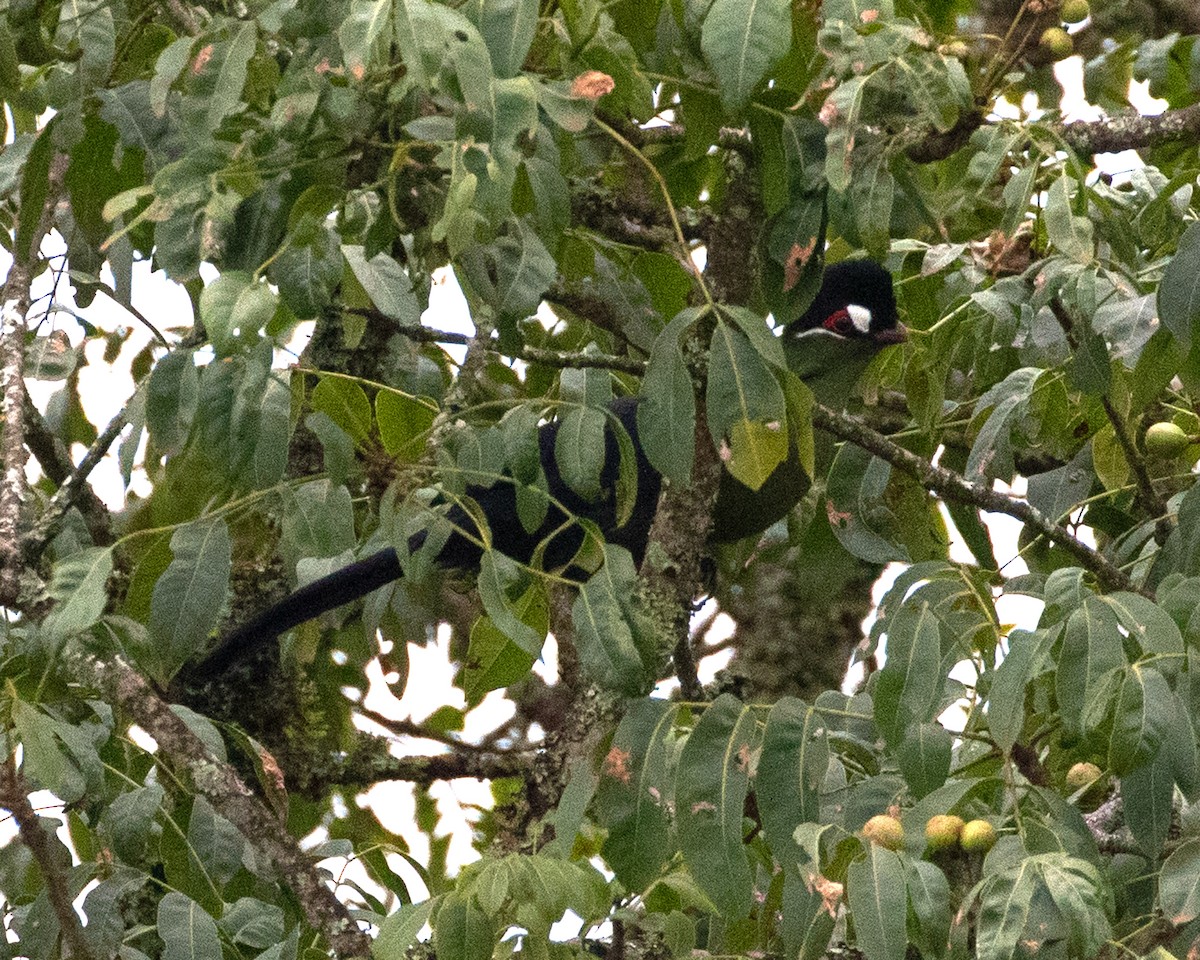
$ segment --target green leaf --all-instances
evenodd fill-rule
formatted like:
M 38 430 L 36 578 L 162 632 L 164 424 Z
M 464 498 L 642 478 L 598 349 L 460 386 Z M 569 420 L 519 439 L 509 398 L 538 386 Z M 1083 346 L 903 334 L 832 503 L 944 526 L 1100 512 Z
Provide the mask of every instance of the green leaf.
M 909 736 L 913 727 L 931 720 L 939 702 L 944 679 L 941 664 L 941 639 L 936 617 L 925 603 L 917 610 L 905 610 L 891 621 L 888 637 L 888 656 L 885 666 L 876 676 L 877 685 L 874 693 L 875 721 L 887 740 L 896 746 Z
M 323 226 L 302 242 L 290 243 L 272 263 L 269 272 L 270 279 L 278 285 L 280 299 L 298 320 L 315 319 L 331 303 L 334 291 L 342 279 L 343 258 L 338 237 L 329 229 Z
M 1067 729 L 1076 733 L 1084 730 L 1085 707 L 1103 701 L 1097 696 L 1106 681 L 1105 674 L 1125 668 L 1126 661 L 1115 615 L 1110 608 L 1089 598 L 1068 616 L 1055 678 L 1055 688 L 1061 717 Z
M 477 705 L 489 691 L 510 685 L 527 675 L 536 661 L 536 656 L 521 647 L 497 627 L 490 617 L 484 616 L 478 618 L 471 627 L 467 657 L 458 685 L 463 689 L 469 706 Z M 545 591 L 531 587 L 513 604 L 513 612 L 521 622 L 534 626 L 535 631 L 548 629 Z
M 25 775 L 38 787 L 50 790 L 65 802 L 73 803 L 85 793 L 86 783 L 78 768 L 65 753 L 60 743 L 56 720 L 25 700 L 12 700 L 12 721 L 17 740 L 23 747 L 22 769 Z
M 226 908 L 219 922 L 219 927 L 233 943 L 244 945 L 252 949 L 264 949 L 283 941 L 285 936 L 285 919 L 283 909 L 278 905 L 244 895 Z
M 1026 715 L 1025 707 L 1026 687 L 1032 677 L 1046 641 L 1047 631 L 1032 632 L 1024 630 L 1013 630 L 1009 636 L 1008 652 L 994 674 L 988 701 L 988 721 L 990 733 L 998 746 L 1008 754 L 1023 732 Z
M 739 420 L 786 424 L 786 409 L 782 389 L 770 368 L 745 335 L 734 325 L 721 321 L 716 324 L 710 347 L 711 353 L 706 398 L 708 425 L 714 444 L 719 448 Z M 735 466 L 727 460 L 726 466 L 733 472 Z
M 496 76 L 502 78 L 514 77 L 519 73 L 534 38 L 538 19 L 538 0 L 470 0 L 457 9 L 477 26 L 489 51 Z
M 42 130 L 30 150 L 21 174 L 20 200 L 19 208 L 25 214 L 18 219 L 12 248 L 14 257 L 20 261 L 32 264 L 38 262 L 38 251 L 32 248 L 43 205 L 48 197 L 50 164 L 54 153 L 55 124 L 52 119 Z
M 157 931 L 164 943 L 163 960 L 221 960 L 222 952 L 218 930 L 214 919 L 194 901 L 181 893 L 172 891 L 167 893 L 159 903 L 157 921 Z
M 347 72 L 355 78 L 364 78 L 367 72 L 386 65 L 393 36 L 393 20 L 404 15 L 402 0 L 392 3 L 375 0 L 351 0 L 347 14 L 338 29 L 338 39 Z M 394 12 L 394 7 L 399 7 L 399 11 Z
M 922 723 L 908 729 L 907 735 L 896 750 L 896 757 L 902 774 L 916 798 L 920 799 L 944 784 L 950 771 L 953 739 L 950 733 L 937 723 Z
M 826 140 L 825 175 L 831 189 L 843 194 L 850 186 L 853 164 L 854 136 L 858 123 L 868 76 L 859 74 L 839 83 L 825 100 L 832 118 Z
M 224 608 L 231 566 L 231 544 L 227 528 L 222 520 L 199 520 L 181 527 L 172 535 L 170 546 L 173 554 L 171 564 L 157 582 L 152 595 L 150 620 L 148 626 L 153 644 L 152 664 L 157 680 L 168 680 L 179 667 L 203 648 L 219 621 Z
M 820 891 L 805 877 L 800 876 L 796 871 L 785 870 L 782 903 L 782 931 L 787 955 L 802 960 L 818 960 L 825 956 L 835 928 L 835 918 L 828 909 Z
M 826 489 L 826 515 L 835 536 L 848 553 L 869 563 L 912 562 L 912 557 L 901 536 L 905 521 L 911 522 L 911 518 L 895 516 L 887 501 L 888 484 L 892 478 L 892 466 L 852 443 L 842 444 L 829 469 L 829 477 Z
M 413 290 L 412 281 L 407 271 L 393 258 L 384 253 L 378 253 L 367 261 L 364 249 L 361 245 L 343 245 L 341 249 L 348 266 L 376 309 L 389 318 L 411 326 L 419 326 L 421 321 L 421 309 Z
M 904 861 L 906 883 L 911 910 L 908 927 L 909 938 L 924 957 L 936 959 L 945 955 L 949 939 L 953 912 L 951 908 L 952 898 L 947 877 L 936 864 L 926 861 L 906 860 Z
M 546 291 L 550 289 L 557 276 L 557 268 L 554 260 L 537 234 L 524 221 L 519 221 L 514 232 L 496 242 L 497 296 L 495 303 L 498 321 L 513 324 L 535 313 Z
M 410 903 L 402 904 L 397 911 L 387 916 L 380 924 L 378 936 L 372 944 L 372 954 L 376 960 L 406 960 L 409 948 L 417 941 L 418 936 L 428 920 L 436 901 L 431 898 L 416 904 Z
M 1095 396 L 1103 394 L 1109 390 L 1112 380 L 1112 370 L 1106 341 L 1102 336 L 1084 324 L 1077 324 L 1076 333 L 1079 343 L 1075 350 L 1069 370 L 1068 382 L 1073 389 Z
M 497 934 L 485 914 L 467 898 L 457 892 L 446 896 L 439 904 L 433 924 L 433 943 L 437 956 L 443 960 L 491 960 Z
M 791 41 L 791 10 L 787 0 L 714 0 L 705 17 L 701 33 L 701 47 L 716 76 L 719 90 L 727 109 L 736 113 L 744 107 L 758 85 L 789 49 Z
M 155 842 L 157 834 L 156 820 L 163 806 L 165 795 L 163 788 L 156 783 L 145 787 L 136 787 L 118 795 L 102 813 L 98 831 L 120 860 L 129 864 L 140 864 Z
M 1116 435 L 1114 427 L 1107 422 L 1092 438 L 1092 459 L 1096 474 L 1106 489 L 1115 491 L 1126 485 L 1129 480 L 1131 472 L 1122 447 Z
M 1157 858 L 1169 833 L 1171 826 L 1174 786 L 1170 756 L 1162 750 L 1149 762 L 1131 771 L 1121 778 L 1120 787 L 1125 819 L 1139 847 L 1150 857 Z
M 298 486 L 287 500 L 282 523 L 284 553 L 292 564 L 304 557 L 335 557 L 353 549 L 356 543 L 352 497 L 345 486 L 322 479 Z
M 1185 841 L 1173 851 L 1163 863 L 1159 877 L 1158 899 L 1160 907 L 1168 922 L 1180 928 L 1200 916 L 1200 840 L 1192 838 Z
M 1077 216 L 1072 212 L 1070 192 L 1074 184 L 1079 190 L 1087 190 L 1084 185 L 1076 183 L 1065 171 L 1049 188 L 1044 213 L 1047 233 L 1052 244 L 1063 254 L 1079 263 L 1090 264 L 1094 258 L 1094 225 L 1085 217 Z
M 572 610 L 581 660 L 589 677 L 595 682 L 630 695 L 644 693 L 647 681 L 646 671 L 628 619 L 623 599 L 633 596 L 636 583 L 636 572 L 629 551 L 605 543 L 603 565 L 580 589 Z
M 824 719 L 804 702 L 792 697 L 784 697 L 773 705 L 767 717 L 755 787 L 763 828 L 774 857 L 786 870 L 794 867 L 794 831 L 800 823 L 820 821 L 819 792 L 828 769 L 829 751 Z
M 214 43 L 211 57 L 197 73 L 198 80 L 195 92 L 205 105 L 205 128 L 214 132 L 225 118 L 244 108 L 242 93 L 246 81 L 249 61 L 256 49 L 258 24 L 253 20 L 230 21 L 236 24 L 231 40 Z
M 855 178 L 851 193 L 851 202 L 862 244 L 873 257 L 882 260 L 887 254 L 890 240 L 892 212 L 895 190 L 895 180 L 889 167 L 889 157 L 881 150 L 874 158 L 866 163 L 859 176 Z
M 758 313 L 737 305 L 722 306 L 722 316 L 731 319 L 744 334 L 762 358 L 777 369 L 784 369 L 786 365 L 785 354 L 779 338 L 771 330 L 765 318 Z
M 313 391 L 310 400 L 312 407 L 327 414 L 330 419 L 360 444 L 369 439 L 372 423 L 371 404 L 362 386 L 354 380 L 342 377 L 328 376 L 322 378 Z
M 532 583 L 523 590 L 517 600 L 510 599 L 510 590 L 522 578 L 516 562 L 495 551 L 486 551 L 481 560 L 478 582 L 480 598 L 494 626 L 531 657 L 539 656 L 545 639 L 548 607 L 545 596 L 530 596 L 530 592 L 544 593 L 545 587 L 539 583 Z
M 1183 636 L 1175 622 L 1163 607 L 1141 595 L 1126 591 L 1119 591 L 1111 594 L 1101 595 L 1099 600 L 1112 608 L 1120 624 L 1137 644 L 1145 656 L 1158 655 L 1165 658 L 1160 664 L 1166 672 L 1175 673 L 1178 669 L 1171 664 L 1170 658 L 1176 658 L 1176 664 L 1181 663 L 1185 648 Z
M 413 463 L 423 454 L 428 436 L 438 409 L 434 403 L 394 390 L 380 388 L 375 399 L 375 415 L 382 444 L 388 454 L 403 463 Z
M 789 442 L 788 434 L 784 424 L 778 423 L 767 424 L 745 420 L 738 420 L 732 425 L 729 440 L 727 467 L 731 475 L 751 490 L 757 492 L 780 464 L 787 458 Z
M 1034 859 L 1042 881 L 1067 925 L 1068 935 L 1066 947 L 1068 956 L 1094 956 L 1113 935 L 1106 914 L 1109 908 L 1104 882 L 1095 867 L 1086 861 L 1067 854 L 1043 854 Z
M 41 626 L 47 643 L 53 647 L 69 636 L 86 631 L 101 618 L 108 603 L 107 581 L 113 570 L 112 552 L 110 548 L 93 547 L 84 549 L 67 557 L 55 565 L 46 593 L 57 602 Z
M 291 398 L 289 389 L 268 362 L 256 363 L 247 361 L 231 413 L 230 462 L 231 473 L 242 487 L 256 489 L 268 488 L 279 482 L 287 465 L 287 448 L 291 433 Z
M 199 388 L 199 375 L 192 350 L 178 350 L 170 352 L 156 363 L 149 379 L 146 407 L 146 422 L 152 441 L 163 454 L 173 454 L 181 451 L 188 436 L 197 407 Z
M 680 346 L 680 338 L 698 317 L 698 311 L 688 309 L 676 316 L 655 340 L 642 384 L 637 412 L 638 432 L 647 457 L 653 467 L 674 483 L 686 485 L 690 483 L 695 447 L 695 399 L 693 383 Z
M 1126 670 L 1116 703 L 1108 753 L 1108 767 L 1120 777 L 1152 761 L 1163 742 L 1167 726 L 1173 718 L 1171 690 L 1164 677 L 1157 670 L 1137 662 Z
M 585 500 L 596 501 L 601 495 L 601 474 L 605 461 L 605 439 L 606 415 L 603 410 L 582 406 L 571 409 L 563 419 L 555 438 L 555 460 L 563 478 L 569 488 Z
M 1018 945 L 1030 920 L 1030 905 L 1037 887 L 1037 879 L 1033 859 L 1029 858 L 1013 868 L 991 874 L 983 883 L 979 901 L 976 941 L 976 956 L 982 960 L 1010 960 L 1018 955 Z
M 621 720 L 602 768 L 596 797 L 601 825 L 607 828 L 603 851 L 605 861 L 629 891 L 642 891 L 660 874 L 675 850 L 668 807 L 671 794 L 669 776 L 671 734 L 678 708 L 668 701 L 644 698 L 632 702 Z
M 1163 324 L 1184 347 L 1190 345 L 1193 329 L 1200 320 L 1200 223 L 1192 222 L 1183 232 L 1175 254 L 1164 270 L 1157 294 L 1158 314 Z
M 866 859 L 852 862 L 847 871 L 847 903 L 853 916 L 858 946 L 868 960 L 904 960 L 907 943 L 906 925 L 907 907 L 905 872 L 898 854 L 874 844 L 869 844 Z
M 752 881 L 743 834 L 743 810 L 759 738 L 753 711 L 726 693 L 709 705 L 687 740 L 680 755 L 675 806 L 680 845 L 688 870 L 699 886 L 729 921 L 747 916 L 751 905 Z

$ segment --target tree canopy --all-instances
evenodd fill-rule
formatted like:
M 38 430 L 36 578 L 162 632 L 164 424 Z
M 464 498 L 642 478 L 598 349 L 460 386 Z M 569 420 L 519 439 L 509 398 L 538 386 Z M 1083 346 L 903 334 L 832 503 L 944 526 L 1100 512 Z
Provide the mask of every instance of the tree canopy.
M 13 0 L 0 8 L 0 239 L 11 258 L 0 319 L 0 602 L 7 612 L 0 654 L 0 799 L 17 828 L 0 855 L 5 931 L 0 956 L 98 958 L 500 957 L 759 955 L 812 959 L 848 949 L 869 959 L 1194 956 L 1200 948 L 1200 512 L 1200 9 L 1185 0 L 411 0 Z M 642 565 L 592 528 L 567 572 L 486 549 L 477 579 L 443 578 L 409 536 L 473 484 L 515 483 L 519 520 L 535 529 L 547 507 L 537 427 L 561 421 L 556 463 L 573 491 L 598 489 L 611 399 L 637 396 L 640 440 L 666 482 Z M 803 315 L 828 263 L 865 255 L 889 267 L 909 341 L 876 357 L 846 410 L 822 404 L 783 363 L 777 329 Z M 188 670 L 229 626 L 316 577 L 393 545 L 406 577 L 203 680 Z M 722 469 L 757 490 L 794 448 L 813 477 L 801 504 L 757 541 L 705 548 Z M 408 654 L 446 623 L 464 704 L 402 722 L 364 703 L 369 688 L 420 686 Z M 430 784 L 465 776 L 489 781 L 495 803 L 475 823 L 479 861 L 450 871 Z M 419 815 L 406 840 L 355 799 L 386 780 L 412 783 Z M 732 618 L 731 665 L 710 685 L 696 674 L 717 612 Z M 516 714 L 480 740 L 462 734 L 469 716 L 493 690 L 505 690 Z M 471 333 L 454 332 L 430 293 L 461 288 Z M 632 502 L 629 437 L 622 432 L 616 512 Z M 120 413 L 97 423 L 91 382 L 120 393 Z M 117 509 L 93 485 L 102 464 L 128 488 Z M 144 299 L 171 284 L 184 292 L 191 316 Z M 557 640 L 558 677 L 533 671 L 549 634 Z M 1019 526 L 1016 552 L 992 539 L 995 514 Z M 883 565 L 901 566 L 862 634 Z M 1028 598 L 1030 622 L 1004 622 L 1005 598 Z M 583 921 L 573 940 L 549 935 L 567 910 Z M 427 755 L 399 757 L 397 740 L 428 743 Z M 328 856 L 354 862 L 359 873 L 332 874 Z

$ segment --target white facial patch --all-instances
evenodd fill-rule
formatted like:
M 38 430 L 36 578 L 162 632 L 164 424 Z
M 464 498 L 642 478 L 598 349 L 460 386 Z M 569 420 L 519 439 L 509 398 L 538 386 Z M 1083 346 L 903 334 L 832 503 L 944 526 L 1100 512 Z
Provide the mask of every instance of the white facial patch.
M 846 310 L 856 330 L 861 334 L 868 334 L 870 330 L 872 315 L 871 311 L 867 308 L 857 304 L 851 303 L 847 305 Z

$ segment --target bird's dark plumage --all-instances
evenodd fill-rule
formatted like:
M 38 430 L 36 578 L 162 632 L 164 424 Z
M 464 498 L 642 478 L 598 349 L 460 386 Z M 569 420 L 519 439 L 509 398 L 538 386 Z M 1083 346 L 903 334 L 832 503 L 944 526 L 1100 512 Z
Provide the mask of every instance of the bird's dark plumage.
M 839 405 L 877 350 L 904 339 L 904 329 L 899 323 L 890 273 L 870 260 L 841 262 L 826 269 L 821 288 L 806 313 L 782 332 L 787 365 L 807 382 L 822 401 Z M 622 398 L 612 402 L 609 410 L 633 441 L 637 478 L 636 499 L 625 523 L 618 525 L 616 493 L 621 450 L 613 422 L 608 425 L 599 499 L 585 500 L 562 480 L 555 455 L 558 420 L 542 426 L 539 432 L 540 460 L 551 496 L 576 517 L 589 520 L 601 529 L 607 542 L 627 548 L 639 565 L 644 554 L 661 487 L 661 477 L 645 457 L 638 435 L 635 398 Z M 249 650 L 289 629 L 400 578 L 403 573 L 396 550 L 389 547 L 303 587 L 225 636 L 193 673 L 200 676 L 220 673 Z M 583 530 L 553 503 L 539 529 L 529 532 L 518 519 L 516 487 L 513 482 L 499 482 L 489 487 L 468 486 L 466 492 L 486 519 L 494 547 L 521 562 L 529 562 L 545 539 L 542 564 L 550 570 L 569 564 L 583 542 Z M 792 510 L 809 486 L 795 448 L 758 491 L 752 491 L 727 472 L 723 474 L 713 514 L 712 542 L 730 542 L 761 532 Z M 480 563 L 479 531 L 469 512 L 455 504 L 447 513 L 454 528 L 437 554 L 438 565 L 449 569 L 474 570 Z M 420 533 L 409 544 L 414 549 L 425 540 Z M 828 379 L 828 391 L 816 385 Z

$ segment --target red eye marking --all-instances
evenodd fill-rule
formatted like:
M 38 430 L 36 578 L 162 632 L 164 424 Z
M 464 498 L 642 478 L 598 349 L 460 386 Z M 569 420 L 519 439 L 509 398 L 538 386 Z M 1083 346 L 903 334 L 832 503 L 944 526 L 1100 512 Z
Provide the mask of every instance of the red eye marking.
M 824 328 L 840 335 L 848 335 L 853 329 L 853 322 L 848 311 L 844 308 L 839 310 L 827 317 L 823 324 Z

